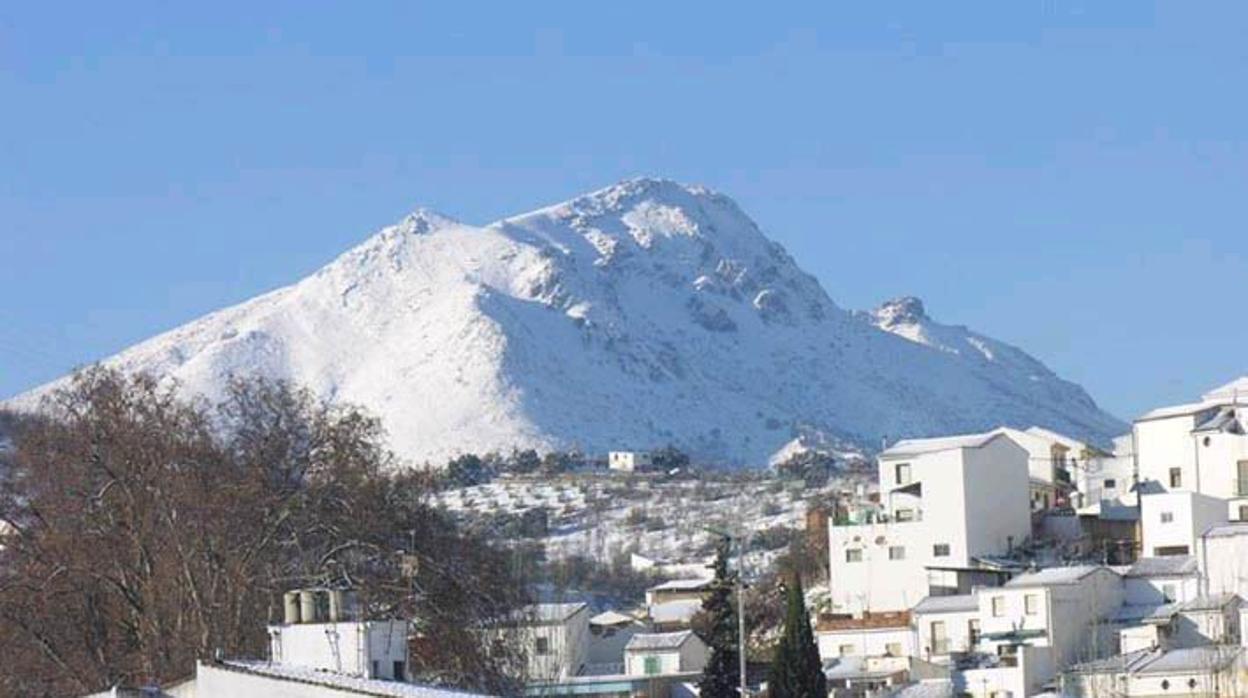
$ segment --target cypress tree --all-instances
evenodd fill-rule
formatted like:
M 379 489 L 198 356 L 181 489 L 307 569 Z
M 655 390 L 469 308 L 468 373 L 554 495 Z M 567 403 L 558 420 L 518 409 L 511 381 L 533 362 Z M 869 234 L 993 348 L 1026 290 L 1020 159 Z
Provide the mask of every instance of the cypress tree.
M 715 561 L 712 566 L 715 574 L 712 590 L 703 601 L 702 610 L 707 614 L 709 622 L 708 636 L 704 638 L 712 651 L 699 685 L 700 698 L 737 698 L 739 690 L 738 639 L 737 619 L 733 604 L 733 592 L 735 577 L 728 572 L 729 539 L 723 538 L 719 544 Z
M 827 684 L 805 604 L 804 594 L 799 577 L 795 574 L 787 588 L 787 604 L 784 631 L 776 651 L 769 674 L 769 695 L 773 698 L 825 698 L 828 694 Z

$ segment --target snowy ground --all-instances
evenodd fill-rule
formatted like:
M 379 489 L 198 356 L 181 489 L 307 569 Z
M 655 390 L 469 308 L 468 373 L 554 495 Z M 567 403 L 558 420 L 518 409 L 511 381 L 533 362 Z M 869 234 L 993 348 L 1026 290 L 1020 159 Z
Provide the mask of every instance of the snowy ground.
M 802 531 L 809 502 L 830 497 L 838 489 L 849 488 L 849 480 L 834 480 L 823 487 L 809 488 L 800 483 L 763 476 L 716 476 L 708 479 L 665 481 L 650 477 L 589 473 L 553 478 L 500 479 L 492 483 L 438 493 L 437 504 L 466 519 L 481 518 L 503 513 L 518 515 L 544 507 L 548 516 L 548 533 L 543 540 L 549 561 L 579 555 L 607 563 L 618 556 L 636 552 L 654 559 L 686 563 L 687 572 L 700 571 L 700 563 L 712 556 L 715 537 L 707 528 L 725 529 L 752 537 L 745 568 L 754 575 L 768 568 L 783 549 L 784 529 Z

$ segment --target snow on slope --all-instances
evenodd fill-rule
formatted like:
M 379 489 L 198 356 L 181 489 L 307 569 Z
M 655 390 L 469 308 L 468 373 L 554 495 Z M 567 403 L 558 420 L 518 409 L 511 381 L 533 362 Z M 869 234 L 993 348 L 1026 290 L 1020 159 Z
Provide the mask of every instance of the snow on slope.
M 1124 427 L 1083 392 L 1019 350 L 970 332 L 933 323 L 912 299 L 867 316 L 844 311 L 728 198 L 705 188 L 638 178 L 553 206 L 477 228 L 422 209 L 364 242 L 306 279 L 143 342 L 105 362 L 125 369 L 149 371 L 178 381 L 187 391 L 214 396 L 229 375 L 256 372 L 297 381 L 326 396 L 363 405 L 383 418 L 396 451 L 414 461 L 442 462 L 454 453 L 518 447 L 579 448 L 589 452 L 676 444 L 702 457 L 757 465 L 794 438 L 810 434 L 872 449 L 885 434 L 893 438 L 1037 424 L 1078 436 L 1104 440 Z M 45 387 L 16 399 L 27 407 Z

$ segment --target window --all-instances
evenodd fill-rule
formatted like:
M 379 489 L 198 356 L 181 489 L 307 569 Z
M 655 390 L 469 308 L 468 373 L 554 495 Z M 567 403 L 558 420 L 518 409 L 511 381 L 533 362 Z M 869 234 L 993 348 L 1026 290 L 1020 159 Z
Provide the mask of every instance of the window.
M 1182 488 L 1182 469 L 1177 467 L 1169 468 L 1169 482 L 1171 488 Z
M 939 543 L 933 545 L 933 557 L 946 557 L 950 555 L 950 545 L 946 543 Z
M 1028 615 L 1037 615 L 1039 612 L 1039 594 L 1026 594 L 1024 598 L 1025 612 Z
M 847 549 L 845 552 L 845 558 L 847 563 L 856 563 L 862 561 L 862 549 Z
M 405 670 L 405 663 L 402 661 L 393 661 L 393 673 L 392 678 L 397 681 L 406 681 Z
M 1176 588 L 1174 584 L 1162 584 L 1162 590 L 1163 598 L 1166 603 L 1173 603 L 1176 599 Z
M 838 651 L 839 656 L 845 657 L 854 655 L 855 651 L 855 646 L 852 644 L 843 644 L 839 646 Z
M 905 560 L 905 546 L 889 546 L 889 559 L 894 561 L 899 560 Z
M 1236 488 L 1237 496 L 1248 496 L 1248 460 L 1240 460 L 1237 464 L 1237 475 Z
M 1178 545 L 1176 546 L 1159 546 L 1154 548 L 1154 556 L 1159 557 L 1189 555 L 1189 547 L 1185 545 Z
M 1103 480 L 1103 489 L 1116 489 L 1116 480 L 1111 478 L 1107 478 Z
M 661 659 L 657 656 L 646 656 L 643 661 L 644 665 L 643 671 L 645 675 L 657 675 L 661 673 Z
M 1238 508 L 1239 515 L 1238 516 L 1238 520 L 1242 522 L 1248 522 L 1248 505 L 1241 504 Z
M 1174 521 L 1174 517 L 1172 512 L 1161 512 L 1160 517 L 1161 523 L 1170 523 Z
M 895 520 L 899 522 L 915 521 L 915 513 L 913 509 L 906 508 L 896 510 L 895 515 Z
M 535 653 L 538 655 L 546 655 L 550 654 L 550 646 L 549 639 L 545 637 L 538 637 L 535 641 Z
M 1161 683 L 1161 686 L 1163 690 L 1168 690 L 1170 687 L 1170 683 L 1168 679 L 1164 679 Z
M 885 651 L 887 656 L 894 657 L 898 657 L 902 656 L 902 647 L 901 643 L 896 642 L 886 643 Z
M 371 678 L 380 678 L 380 662 L 377 660 L 373 660 L 371 663 Z
M 1005 606 L 1005 598 L 1002 596 L 994 596 L 991 600 L 992 617 L 1000 617 L 1004 616 Z
M 911 467 L 910 463 L 898 463 L 895 467 L 895 477 L 897 485 L 905 485 L 910 484 L 912 480 Z
M 973 649 L 978 643 L 980 635 L 980 625 L 978 619 L 970 619 L 968 622 L 968 649 Z

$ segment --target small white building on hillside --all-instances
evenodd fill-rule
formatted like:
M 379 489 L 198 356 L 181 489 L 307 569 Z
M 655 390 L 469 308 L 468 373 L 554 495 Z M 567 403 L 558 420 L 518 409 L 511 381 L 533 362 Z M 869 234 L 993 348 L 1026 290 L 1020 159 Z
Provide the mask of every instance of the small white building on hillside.
M 816 622 L 815 636 L 820 655 L 824 659 L 851 657 L 916 657 L 915 636 L 910 611 L 867 613 L 860 617 L 838 617 L 820 616 Z
M 638 472 L 646 470 L 652 467 L 653 461 L 650 453 L 639 451 L 611 451 L 608 455 L 608 466 L 610 470 L 621 472 Z
M 625 648 L 625 674 L 632 676 L 654 676 L 702 672 L 709 658 L 709 650 L 706 644 L 690 630 L 670 633 L 641 633 L 634 635 Z
M 882 516 L 874 522 L 829 527 L 830 590 L 835 613 L 907 610 L 931 593 L 967 592 L 981 566 L 978 558 L 1006 553 L 1029 537 L 1031 529 L 1029 453 L 1004 434 L 988 433 L 940 438 L 903 440 L 878 455 L 878 474 Z
M 269 626 L 270 654 L 272 661 L 287 667 L 329 672 L 346 676 L 401 681 L 407 679 L 408 635 L 408 622 L 399 620 L 359 620 L 354 595 L 348 591 L 317 588 L 292 591 L 285 594 L 285 623 Z
M 924 599 L 912 609 L 917 638 L 917 656 L 933 662 L 947 663 L 956 656 L 974 652 L 977 648 L 981 630 L 979 615 L 979 602 L 976 594 L 931 596 Z
M 526 679 L 536 682 L 558 680 L 577 675 L 586 664 L 591 635 L 589 625 L 590 612 L 587 603 L 542 603 L 523 608 L 515 614 L 514 626 L 524 647 L 527 664 Z
M 1183 603 L 1196 598 L 1201 593 L 1200 576 L 1196 556 L 1142 557 L 1123 572 L 1125 596 L 1125 604 L 1131 606 L 1157 606 L 1173 603 Z

